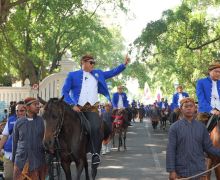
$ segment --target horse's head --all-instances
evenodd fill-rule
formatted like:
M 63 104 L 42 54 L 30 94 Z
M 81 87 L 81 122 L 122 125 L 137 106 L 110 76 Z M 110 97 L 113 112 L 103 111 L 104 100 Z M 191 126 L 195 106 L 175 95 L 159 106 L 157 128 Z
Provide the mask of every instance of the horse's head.
M 64 104 L 63 97 L 60 99 L 56 98 L 52 98 L 47 102 L 46 102 L 40 98 L 38 98 L 40 102 L 44 105 L 44 111 L 42 115 L 43 119 L 44 119 L 45 129 L 43 142 L 45 147 L 46 151 L 53 154 L 56 147 L 55 146 L 55 142 L 58 137 L 62 127 L 64 118 Z
M 113 124 L 117 126 L 117 127 L 123 125 L 125 121 L 125 119 L 126 121 L 128 117 L 127 112 L 125 109 L 114 109 L 112 114 L 113 114 L 112 116 L 114 120 Z

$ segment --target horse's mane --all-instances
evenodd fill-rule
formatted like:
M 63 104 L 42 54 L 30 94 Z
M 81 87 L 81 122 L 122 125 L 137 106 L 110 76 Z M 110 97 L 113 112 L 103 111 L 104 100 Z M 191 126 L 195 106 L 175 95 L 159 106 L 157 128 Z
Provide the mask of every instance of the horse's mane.
M 59 107 L 56 108 L 59 108 L 63 111 L 68 112 L 66 113 L 71 113 L 75 115 L 77 115 L 77 112 L 72 109 L 70 105 L 61 99 L 57 98 L 50 98 L 48 102 L 46 104 L 44 109 L 47 110 L 53 111 L 55 110 L 51 108 L 51 104 L 55 104 Z M 59 109 L 55 109 L 57 110 Z

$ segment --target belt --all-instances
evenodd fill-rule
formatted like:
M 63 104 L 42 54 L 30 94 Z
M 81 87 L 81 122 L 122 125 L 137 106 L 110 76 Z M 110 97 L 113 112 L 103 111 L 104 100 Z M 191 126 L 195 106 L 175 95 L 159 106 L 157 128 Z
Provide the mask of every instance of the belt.
M 98 113 L 99 111 L 98 112 L 99 103 L 97 102 L 93 105 L 91 105 L 91 104 L 87 102 L 84 106 L 77 105 L 82 112 L 94 112 Z

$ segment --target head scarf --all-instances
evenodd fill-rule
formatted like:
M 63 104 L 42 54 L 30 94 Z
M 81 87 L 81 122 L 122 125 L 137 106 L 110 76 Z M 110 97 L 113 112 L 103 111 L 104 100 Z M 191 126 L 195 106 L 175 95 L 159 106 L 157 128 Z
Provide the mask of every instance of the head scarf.
M 36 98 L 32 97 L 27 97 L 24 101 L 26 105 L 27 106 L 31 105 L 33 103 L 38 101 Z
M 87 61 L 91 59 L 92 60 L 94 60 L 94 57 L 92 55 L 86 54 L 88 55 L 84 55 L 81 59 L 81 61 Z
M 220 63 L 216 62 L 212 64 L 211 64 L 208 69 L 209 72 L 217 68 L 220 68 Z
M 195 104 L 195 102 L 193 98 L 187 97 L 185 98 L 183 98 L 180 102 L 180 109 L 182 107 L 184 103 L 193 102 L 191 103 Z

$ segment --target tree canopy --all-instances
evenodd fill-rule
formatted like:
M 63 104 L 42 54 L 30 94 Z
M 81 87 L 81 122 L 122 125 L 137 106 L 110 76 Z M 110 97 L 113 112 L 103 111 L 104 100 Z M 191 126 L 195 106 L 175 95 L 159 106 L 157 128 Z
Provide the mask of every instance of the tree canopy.
M 185 89 L 193 96 L 195 96 L 195 88 L 196 80 L 207 75 L 207 66 L 214 61 L 218 61 L 220 54 L 219 50 L 220 46 L 220 21 L 219 16 L 214 16 L 209 12 L 215 11 L 217 6 L 219 9 L 219 1 L 210 1 L 208 4 L 207 1 L 184 1 L 180 6 L 173 10 L 168 10 L 163 13 L 161 19 L 148 23 L 145 29 L 143 30 L 141 35 L 135 40 L 134 45 L 138 50 L 137 60 L 143 63 L 145 68 L 146 76 L 145 80 L 148 80 L 150 86 L 155 87 L 161 86 L 163 92 L 167 95 L 171 95 L 174 90 L 174 83 L 177 82 L 184 85 Z M 141 74 L 139 73 L 137 77 Z
M 122 53 L 124 49 L 123 40 L 120 30 L 117 26 L 107 27 L 102 16 L 109 7 L 113 10 L 129 13 L 125 1 L 119 0 L 67 0 L 63 1 L 57 0 L 0 0 L 0 84 L 9 85 L 13 79 L 24 79 L 29 76 L 32 85 L 50 74 L 59 71 L 59 62 L 66 50 L 70 50 L 73 55 L 73 59 L 78 63 L 79 58 L 86 53 L 92 53 L 96 58 L 100 68 L 108 69 L 123 61 L 123 57 Z M 137 78 L 142 89 L 146 81 L 150 85 L 151 89 L 156 90 L 159 86 L 166 96 L 172 96 L 174 89 L 174 83 L 181 83 L 191 96 L 195 96 L 195 88 L 196 80 L 207 75 L 207 66 L 214 61 L 219 61 L 220 57 L 220 22 L 219 13 L 213 13 L 219 10 L 220 4 L 220 0 L 184 0 L 179 7 L 164 11 L 160 19 L 149 22 L 143 30 L 141 34 L 134 42 L 131 47 L 137 51 L 136 59 L 122 75 L 110 81 L 113 86 L 124 82 L 129 78 Z
M 110 28 L 104 26 L 100 16 L 96 12 L 100 5 L 111 2 L 109 1 L 94 1 L 95 7 L 93 11 L 86 9 L 86 0 L 83 4 L 80 0 L 68 0 L 62 1 L 58 0 L 30 0 L 23 6 L 17 6 L 6 22 L 1 25 L 0 37 L 1 39 L 1 60 L 0 71 L 2 76 L 8 76 L 24 80 L 28 76 L 32 84 L 35 83 L 49 74 L 57 71 L 59 67 L 59 61 L 67 49 L 71 51 L 75 60 L 86 53 L 91 53 L 98 59 L 100 67 L 105 67 L 113 65 L 115 60 L 118 60 L 122 58 L 123 40 L 119 30 L 115 27 Z M 114 6 L 120 8 L 124 8 L 120 1 L 114 1 Z

